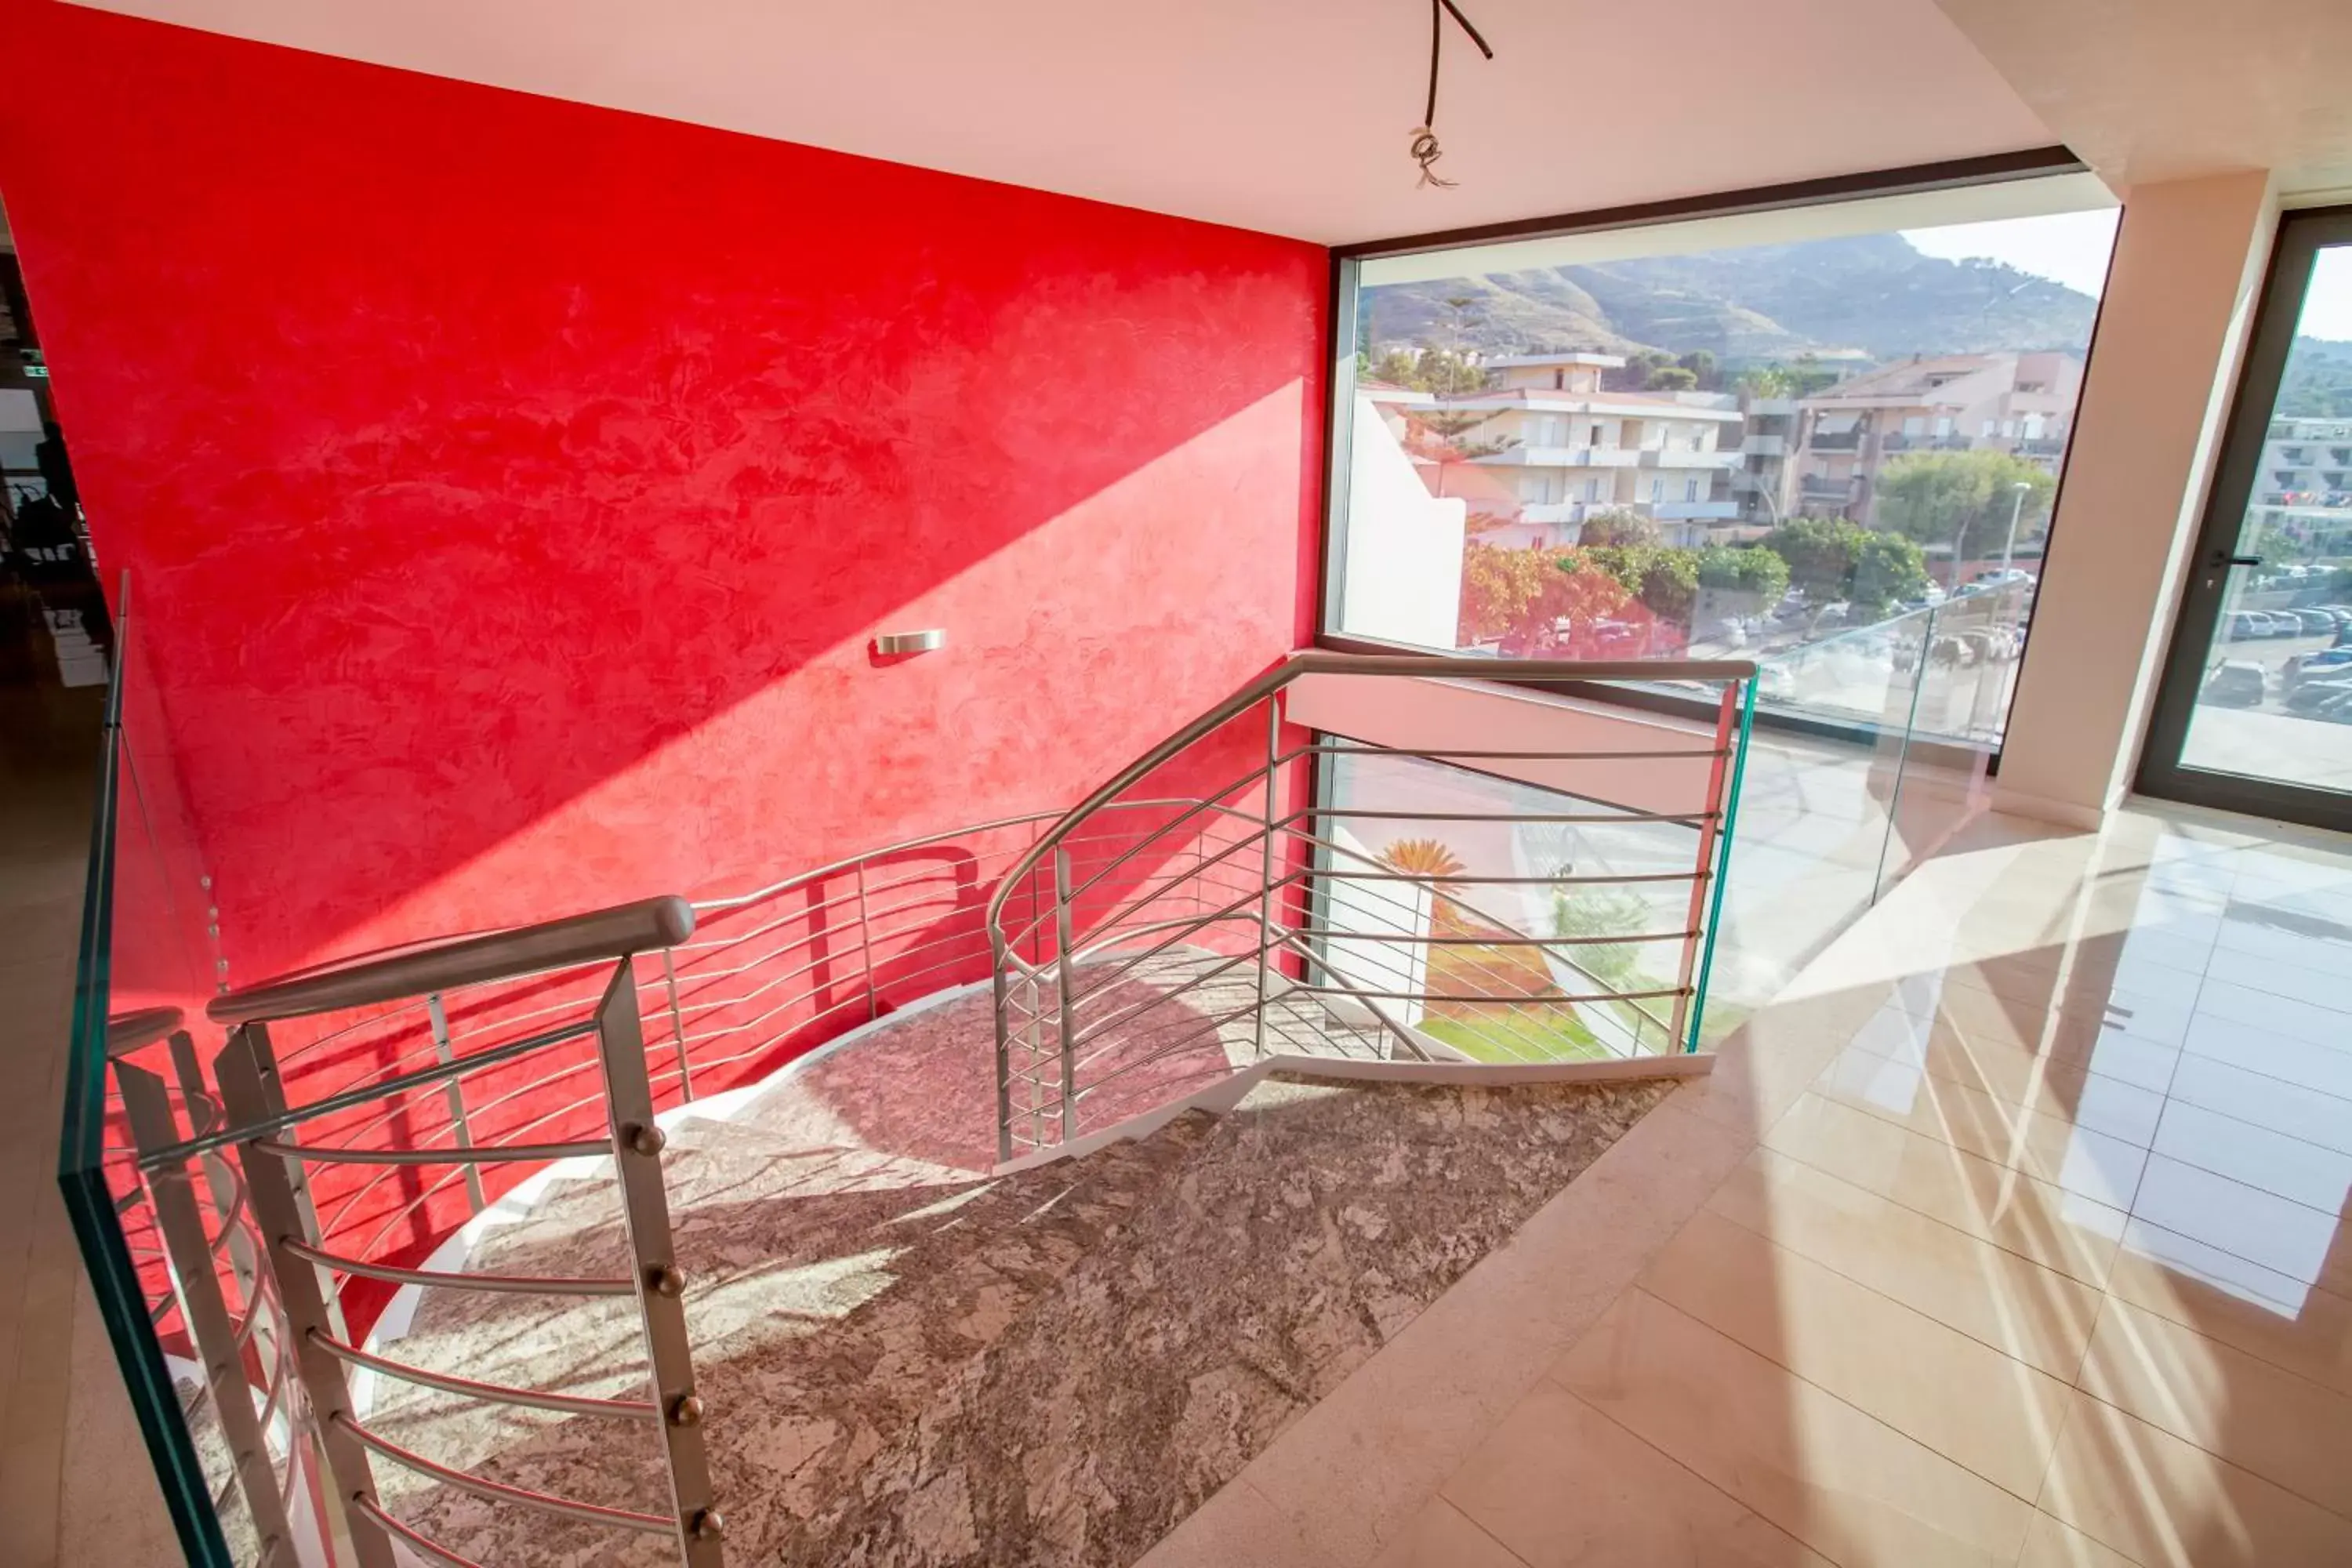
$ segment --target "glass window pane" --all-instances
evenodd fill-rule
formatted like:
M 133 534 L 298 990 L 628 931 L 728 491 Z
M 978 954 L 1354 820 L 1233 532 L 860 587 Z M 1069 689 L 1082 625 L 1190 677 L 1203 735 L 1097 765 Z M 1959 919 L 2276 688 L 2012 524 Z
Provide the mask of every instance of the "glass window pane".
M 1884 723 L 1982 749 L 1999 745 L 2116 226 L 2112 196 L 2080 175 L 1365 260 L 1358 265 L 1353 381 L 1341 391 L 1349 438 L 1330 632 L 1491 657 L 1757 657 L 1765 707 L 1837 722 Z
M 2317 250 L 2243 517 L 2181 755 L 2187 767 L 2339 793 L 2352 791 L 2352 245 Z

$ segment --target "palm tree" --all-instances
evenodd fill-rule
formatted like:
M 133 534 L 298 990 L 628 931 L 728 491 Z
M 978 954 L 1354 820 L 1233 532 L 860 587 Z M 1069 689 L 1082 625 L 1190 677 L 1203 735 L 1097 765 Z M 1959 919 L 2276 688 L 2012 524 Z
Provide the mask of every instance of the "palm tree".
M 1379 863 L 1394 871 L 1418 877 L 1448 877 L 1461 874 L 1466 867 L 1446 845 L 1435 838 L 1410 838 L 1392 841 L 1375 857 Z

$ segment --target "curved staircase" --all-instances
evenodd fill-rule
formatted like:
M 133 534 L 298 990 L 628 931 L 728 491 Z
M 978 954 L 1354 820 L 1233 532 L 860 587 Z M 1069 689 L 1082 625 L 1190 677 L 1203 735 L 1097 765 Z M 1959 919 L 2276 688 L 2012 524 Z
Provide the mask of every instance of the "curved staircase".
M 817 1564 L 1130 1563 L 1586 1166 L 1673 1086 L 1664 1081 L 1505 1087 L 1326 1079 L 1307 1065 L 1263 1077 L 1223 1114 L 1190 1109 L 1136 1138 L 992 1177 L 986 1151 L 955 1133 L 987 1125 L 982 1104 L 907 1089 L 957 1081 L 957 1066 L 986 1056 L 986 1010 L 953 1003 L 896 1019 L 752 1092 L 724 1117 L 677 1116 L 665 1160 L 715 1480 L 735 1561 Z M 382 1380 L 367 1423 L 395 1441 L 499 1482 L 618 1508 L 658 1508 L 662 1458 L 636 1423 L 493 1407 L 418 1385 Z M 425 1289 L 388 1353 L 417 1366 L 511 1386 L 613 1398 L 643 1384 L 633 1306 Z M 381 1466 L 385 1506 L 425 1535 L 481 1563 L 667 1563 L 667 1543 L 520 1511 Z M 625 1258 L 613 1182 L 602 1174 L 552 1182 L 462 1257 L 468 1271 L 521 1275 L 587 1272 Z
M 1517 692 L 1462 680 L 1452 659 L 1299 653 L 1167 738 L 1077 805 L 909 839 L 702 904 L 668 897 L 320 966 L 205 1001 L 226 1042 L 205 1063 L 178 1007 L 125 1018 L 116 1076 L 139 1110 L 95 1225 L 155 1222 L 142 1330 L 166 1324 L 206 1371 L 157 1451 L 189 1483 L 201 1560 L 281 1568 L 552 1568 L 583 1564 L 1123 1565 L 1136 1561 L 1695 1072 L 1753 667 L 1527 662 Z M 1708 721 L 1651 719 L 1580 704 L 1574 688 L 1667 670 L 1722 688 Z M 1334 782 L 1368 752 L 1449 780 L 1436 797 L 1367 805 Z M 1578 868 L 1578 826 L 1654 840 L 1633 871 Z M 1590 931 L 1559 910 L 1599 886 L 1622 917 Z M 160 1071 L 169 1066 L 189 1114 L 183 1132 Z

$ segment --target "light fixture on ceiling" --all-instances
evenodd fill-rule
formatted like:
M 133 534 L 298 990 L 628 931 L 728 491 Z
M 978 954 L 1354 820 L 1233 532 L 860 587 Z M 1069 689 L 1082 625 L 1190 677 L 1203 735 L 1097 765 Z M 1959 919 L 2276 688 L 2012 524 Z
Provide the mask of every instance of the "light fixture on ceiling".
M 1445 16 L 1450 16 L 1487 59 L 1494 58 L 1494 50 L 1453 0 L 1431 0 L 1432 38 L 1427 100 L 1422 123 L 1412 130 L 1409 153 L 1422 172 L 1420 184 L 1451 188 L 1457 183 L 1435 174 L 1432 166 L 1444 154 L 1433 130 Z

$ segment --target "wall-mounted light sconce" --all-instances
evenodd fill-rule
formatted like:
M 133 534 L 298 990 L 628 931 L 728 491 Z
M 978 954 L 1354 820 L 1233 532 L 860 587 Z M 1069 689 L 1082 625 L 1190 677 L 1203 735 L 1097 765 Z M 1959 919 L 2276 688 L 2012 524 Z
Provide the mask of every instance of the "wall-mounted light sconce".
M 872 640 L 872 651 L 877 658 L 900 658 L 935 650 L 944 646 L 947 635 L 941 627 L 878 635 Z

